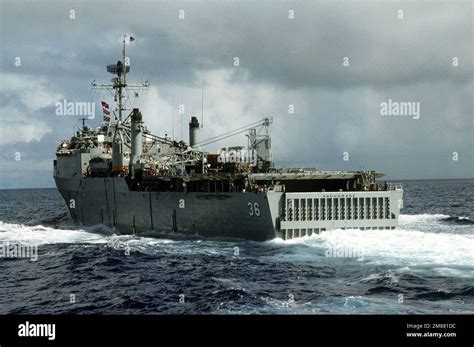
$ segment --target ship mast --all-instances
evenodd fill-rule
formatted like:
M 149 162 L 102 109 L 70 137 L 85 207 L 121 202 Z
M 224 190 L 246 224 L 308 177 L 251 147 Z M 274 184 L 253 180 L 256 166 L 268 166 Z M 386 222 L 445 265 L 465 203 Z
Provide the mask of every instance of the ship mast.
M 114 101 L 117 105 L 117 111 L 118 115 L 116 115 L 117 123 L 122 123 L 123 119 L 123 111 L 127 111 L 125 104 L 129 97 L 127 91 L 131 91 L 137 94 L 141 91 L 149 89 L 149 81 L 144 81 L 140 84 L 127 84 L 126 79 L 126 75 L 130 70 L 130 66 L 129 59 L 126 54 L 127 37 L 130 42 L 134 40 L 134 38 L 127 35 L 123 35 L 122 44 L 123 42 L 122 55 L 122 60 L 120 60 L 115 64 L 107 65 L 107 71 L 117 76 L 111 79 L 112 84 L 98 84 L 94 82 L 92 84 L 92 90 L 108 90 L 114 97 Z
M 126 88 L 126 78 L 127 66 L 129 67 L 130 66 L 129 61 L 126 60 L 126 35 L 123 35 L 123 39 L 122 60 L 124 67 L 122 73 L 123 74 L 118 73 L 119 82 L 117 86 L 118 94 L 119 121 L 122 121 L 123 101 L 123 93 L 122 88 Z

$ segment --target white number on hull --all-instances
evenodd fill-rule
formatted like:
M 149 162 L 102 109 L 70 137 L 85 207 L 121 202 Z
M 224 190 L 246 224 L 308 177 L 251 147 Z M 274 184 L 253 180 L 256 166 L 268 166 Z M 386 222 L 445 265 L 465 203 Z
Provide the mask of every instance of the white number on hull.
M 251 216 L 255 216 L 254 215 L 258 217 L 260 216 L 260 211 L 258 203 L 254 203 L 248 202 L 249 211 L 249 215 Z

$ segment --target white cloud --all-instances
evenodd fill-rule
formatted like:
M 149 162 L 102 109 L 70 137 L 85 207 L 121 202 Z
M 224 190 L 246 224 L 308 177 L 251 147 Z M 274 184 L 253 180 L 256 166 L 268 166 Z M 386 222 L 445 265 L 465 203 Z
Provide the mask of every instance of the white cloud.
M 2 81 L 0 84 L 0 92 L 4 97 L 0 103 L 1 125 L 2 135 L 0 139 L 0 145 L 11 144 L 19 142 L 28 142 L 34 140 L 39 140 L 45 135 L 51 133 L 51 130 L 47 120 L 38 118 L 38 111 L 52 104 L 63 97 L 61 94 L 50 90 L 47 81 L 43 78 L 39 78 L 27 75 L 6 73 L 2 75 Z M 11 98 L 16 103 L 9 103 Z
M 48 125 L 46 121 L 42 121 L 40 120 L 32 122 L 31 120 L 27 119 L 27 115 L 16 109 L 9 107 L 1 107 L 0 111 L 2 115 L 1 127 L 2 135 L 0 138 L 0 145 L 13 144 L 19 142 L 28 142 L 34 140 L 40 140 L 45 135 L 51 133 L 51 129 Z
M 278 112 L 277 93 L 275 89 L 263 84 L 256 84 L 244 81 L 236 83 L 231 80 L 235 73 L 232 68 L 207 71 L 203 78 L 204 82 L 204 127 L 201 131 L 201 140 L 225 133 L 256 121 L 267 116 L 274 115 Z M 134 106 L 140 108 L 144 117 L 145 124 L 151 128 L 157 135 L 162 136 L 166 133 L 171 136 L 173 132 L 173 93 L 175 97 L 174 128 L 175 138 L 180 139 L 182 125 L 184 139 L 187 143 L 188 126 L 191 116 L 197 116 L 201 123 L 201 85 L 191 87 L 180 87 L 165 85 L 151 87 L 149 92 L 138 99 L 133 99 Z M 243 134 L 234 139 L 228 141 L 245 145 L 246 139 Z M 166 97 L 158 90 L 176 90 Z M 185 112 L 182 117 L 178 110 L 180 103 L 184 105 Z M 210 147 L 214 149 L 222 144 L 220 143 Z

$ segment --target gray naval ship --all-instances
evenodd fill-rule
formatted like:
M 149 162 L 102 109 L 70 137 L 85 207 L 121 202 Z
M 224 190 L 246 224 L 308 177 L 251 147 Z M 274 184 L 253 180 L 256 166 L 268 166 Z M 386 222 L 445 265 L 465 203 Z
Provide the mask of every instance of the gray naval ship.
M 144 124 L 139 108 L 127 108 L 130 93 L 137 94 L 149 87 L 149 83 L 128 84 L 126 78 L 130 70 L 126 53 L 126 44 L 124 35 L 122 60 L 107 66 L 107 71 L 115 75 L 111 84 L 92 83 L 92 88 L 111 91 L 114 97 L 113 108 L 104 103 L 104 123 L 94 130 L 83 122 L 72 138 L 59 142 L 54 163 L 54 179 L 75 223 L 89 226 L 99 224 L 110 226 L 123 234 L 137 234 L 149 231 L 207 237 L 239 238 L 262 241 L 274 238 L 291 239 L 338 228 L 379 229 L 392 229 L 396 227 L 402 202 L 403 189 L 399 184 L 376 183 L 383 174 L 373 171 L 322 171 L 314 169 L 278 169 L 273 166 L 269 129 L 273 118 L 266 118 L 222 135 L 200 141 L 200 125 L 197 117 L 192 117 L 189 123 L 189 142 L 153 135 Z M 247 146 L 225 147 L 216 152 L 205 151 L 206 146 L 232 136 L 247 133 Z

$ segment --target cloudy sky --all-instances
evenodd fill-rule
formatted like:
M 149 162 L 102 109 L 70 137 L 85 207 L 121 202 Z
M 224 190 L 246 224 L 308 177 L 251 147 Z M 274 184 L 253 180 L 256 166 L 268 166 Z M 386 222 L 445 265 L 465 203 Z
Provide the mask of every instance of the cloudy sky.
M 132 99 L 134 106 L 141 108 L 147 124 L 157 135 L 172 134 L 187 138 L 187 123 L 190 117 L 201 113 L 201 84 L 204 84 L 204 125 L 202 137 L 207 138 L 253 122 L 267 116 L 273 116 L 272 134 L 274 158 L 277 166 L 298 166 L 348 170 L 372 169 L 385 172 L 389 179 L 474 178 L 473 61 L 473 6 L 471 1 L 350 2 L 308 1 L 244 1 L 142 2 L 110 1 L 78 2 L 1 0 L 0 5 L 1 20 L 0 95 L 0 188 L 53 187 L 52 164 L 57 141 L 70 137 L 79 116 L 59 116 L 55 114 L 55 102 L 65 100 L 83 102 L 112 101 L 110 96 L 90 91 L 90 82 L 109 82 L 112 76 L 106 72 L 105 65 L 117 62 L 121 54 L 121 36 L 128 33 L 137 39 L 127 47 L 132 67 L 127 80 L 139 82 L 144 76 L 152 85 L 148 93 Z M 390 100 L 397 102 L 412 102 L 420 107 L 420 115 L 381 115 L 381 104 Z M 96 117 L 89 125 L 100 125 L 100 109 L 97 103 Z M 177 104 L 185 105 L 185 116 L 178 116 Z M 230 144 L 245 143 L 245 136 L 231 139 Z M 173 98 L 176 110 L 173 123 Z

